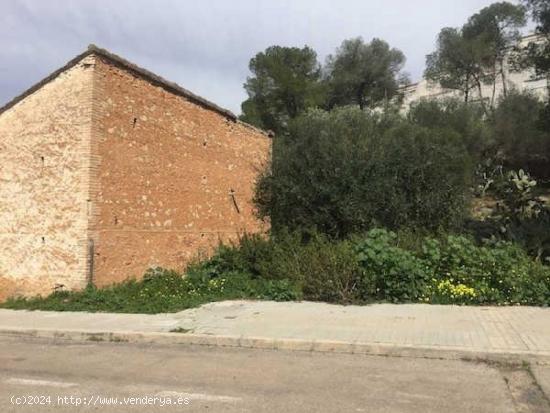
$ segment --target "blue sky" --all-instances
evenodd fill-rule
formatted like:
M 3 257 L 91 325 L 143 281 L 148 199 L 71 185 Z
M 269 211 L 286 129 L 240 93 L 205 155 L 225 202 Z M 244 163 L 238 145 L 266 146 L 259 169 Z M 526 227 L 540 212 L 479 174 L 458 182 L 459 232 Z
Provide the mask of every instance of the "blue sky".
M 366 41 L 378 36 L 403 51 L 407 58 L 406 71 L 417 81 L 422 75 L 426 55 L 433 50 L 437 34 L 443 26 L 460 26 L 472 14 L 493 2 L 489 0 L 273 0 L 66 0 L 0 0 L 0 106 L 65 63 L 93 42 L 119 55 L 237 113 L 246 95 L 242 86 L 247 76 L 249 58 L 270 45 L 297 46 L 309 45 L 317 51 L 321 62 L 346 38 L 362 36 Z

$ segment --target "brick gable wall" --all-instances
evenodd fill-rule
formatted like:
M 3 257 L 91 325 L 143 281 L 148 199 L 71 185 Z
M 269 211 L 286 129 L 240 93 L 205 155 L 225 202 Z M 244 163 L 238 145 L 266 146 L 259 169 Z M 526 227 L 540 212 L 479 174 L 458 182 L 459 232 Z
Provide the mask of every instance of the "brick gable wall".
M 94 57 L 88 56 L 74 66 L 0 114 L 0 301 L 12 295 L 49 294 L 57 283 L 69 288 L 83 288 L 86 283 L 86 261 L 88 198 L 88 170 L 87 163 L 91 125 L 92 78 Z
M 157 265 L 180 270 L 197 254 L 207 254 L 221 241 L 235 240 L 243 232 L 265 231 L 267 227 L 255 218 L 252 202 L 254 183 L 258 173 L 269 157 L 271 140 L 263 133 L 189 101 L 121 68 L 104 58 L 98 56 L 94 73 L 94 94 L 91 168 L 92 218 L 88 232 L 94 241 L 94 284 L 102 286 L 133 277 L 141 277 L 147 268 Z
M 161 86 L 157 78 L 150 81 L 115 59 L 109 59 L 101 52 L 84 54 L 18 98 L 0 113 L 0 301 L 12 295 L 50 294 L 56 284 L 63 284 L 66 289 L 81 289 L 91 280 L 100 287 L 130 278 L 140 278 L 148 267 L 157 266 L 182 270 L 188 262 L 199 254 L 209 254 L 220 241 L 236 240 L 241 233 L 267 231 L 267 226 L 255 218 L 252 201 L 255 179 L 270 157 L 271 141 L 264 133 L 237 121 L 222 110 L 209 108 L 209 103 L 193 102 Z

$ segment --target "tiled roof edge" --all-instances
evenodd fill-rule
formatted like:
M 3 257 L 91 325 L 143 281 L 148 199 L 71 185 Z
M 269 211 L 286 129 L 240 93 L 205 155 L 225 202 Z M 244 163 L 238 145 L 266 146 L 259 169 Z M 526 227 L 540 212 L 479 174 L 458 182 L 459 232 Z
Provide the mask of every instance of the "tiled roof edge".
M 88 47 L 87 54 L 94 54 L 105 58 L 109 61 L 124 68 L 145 79 L 175 94 L 180 95 L 188 99 L 194 103 L 216 112 L 228 118 L 233 121 L 237 120 L 236 115 L 212 102 L 195 94 L 173 82 L 171 82 L 143 68 L 138 66 L 119 56 L 95 45 L 92 44 Z
M 52 73 L 10 101 L 0 108 L 0 115 L 60 75 L 74 66 L 89 55 L 96 55 L 104 58 L 110 62 L 119 66 L 170 92 L 184 97 L 198 105 L 218 113 L 232 121 L 237 122 L 267 136 L 271 136 L 270 133 L 248 124 L 239 120 L 235 114 L 202 97 L 197 95 L 173 82 L 171 82 L 145 69 L 140 67 L 117 55 L 95 45 L 91 43 L 86 51 L 76 56 L 63 66 Z

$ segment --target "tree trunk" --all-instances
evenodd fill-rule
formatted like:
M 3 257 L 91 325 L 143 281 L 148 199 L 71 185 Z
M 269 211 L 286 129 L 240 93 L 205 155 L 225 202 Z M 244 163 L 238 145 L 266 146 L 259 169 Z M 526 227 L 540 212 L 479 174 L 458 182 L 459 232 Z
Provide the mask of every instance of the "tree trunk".
M 495 101 L 496 95 L 497 75 L 497 63 L 496 60 L 493 66 L 493 81 L 491 98 L 490 103 L 491 110 L 495 109 L 494 108 Z
M 479 77 L 475 76 L 474 79 L 475 79 L 478 90 L 479 95 L 479 99 L 481 103 L 483 111 L 486 116 L 488 116 L 488 112 L 487 109 L 486 104 L 483 98 L 481 81 L 480 81 Z
M 360 84 L 357 91 L 357 98 L 360 109 L 363 110 L 363 109 L 365 105 L 364 95 L 365 89 L 366 86 L 364 82 Z
M 503 90 L 503 94 L 505 98 L 507 95 L 507 88 L 505 72 L 504 67 L 504 60 L 503 58 L 500 62 L 500 71 L 502 79 Z
M 470 84 L 470 76 L 469 73 L 466 77 L 466 86 L 464 92 L 464 102 L 467 104 L 469 100 Z

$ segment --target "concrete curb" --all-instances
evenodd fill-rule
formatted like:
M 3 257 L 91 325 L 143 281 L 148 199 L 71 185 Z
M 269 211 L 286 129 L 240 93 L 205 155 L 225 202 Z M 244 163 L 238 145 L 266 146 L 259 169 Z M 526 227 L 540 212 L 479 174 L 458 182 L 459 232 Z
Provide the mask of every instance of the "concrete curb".
M 111 332 L 84 330 L 60 330 L 44 329 L 10 328 L 4 329 L 0 328 L 0 336 L 32 338 L 82 342 L 101 342 L 169 345 L 193 345 L 273 350 L 317 352 L 322 353 L 357 354 L 381 356 L 458 360 L 475 360 L 495 362 L 513 363 L 530 362 L 543 365 L 550 365 L 550 352 L 503 351 L 481 351 L 463 348 L 403 345 L 396 345 L 384 343 L 374 343 L 293 339 L 278 339 L 262 337 L 227 336 L 186 333 L 118 331 Z

